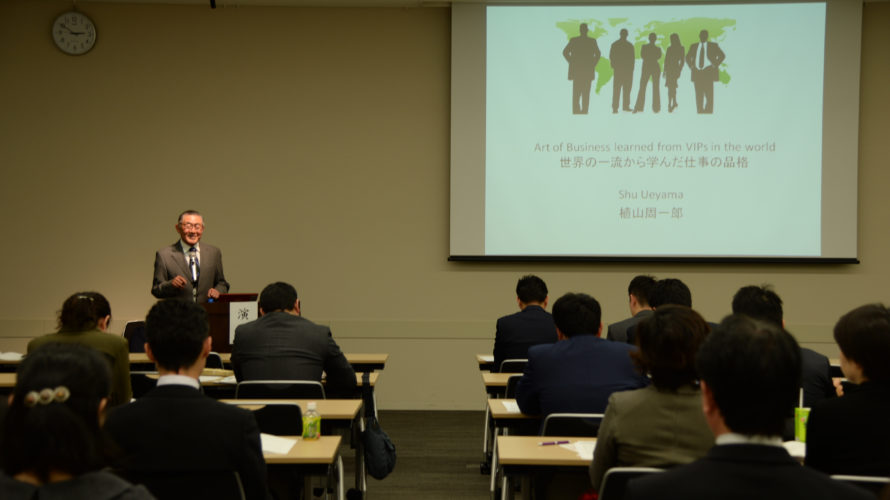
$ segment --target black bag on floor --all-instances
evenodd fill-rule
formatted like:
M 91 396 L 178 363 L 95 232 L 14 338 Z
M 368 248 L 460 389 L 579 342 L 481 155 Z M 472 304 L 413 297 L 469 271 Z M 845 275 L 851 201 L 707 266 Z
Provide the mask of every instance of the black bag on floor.
M 365 414 L 366 427 L 362 434 L 362 441 L 364 448 L 364 453 L 366 469 L 369 475 L 376 479 L 383 479 L 393 471 L 396 461 L 396 455 L 395 446 L 387 435 L 381 428 L 375 414 L 375 408 L 370 381 L 369 373 L 365 372 L 362 376 L 362 395 Z

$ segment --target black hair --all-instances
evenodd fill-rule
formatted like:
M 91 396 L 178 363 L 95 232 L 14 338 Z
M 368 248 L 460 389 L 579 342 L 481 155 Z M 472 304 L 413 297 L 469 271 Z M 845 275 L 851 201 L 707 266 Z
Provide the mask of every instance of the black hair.
M 184 210 L 179 216 L 177 222 L 178 224 L 182 223 L 182 220 L 184 216 L 189 215 L 193 215 L 201 217 L 203 221 L 203 217 L 200 212 L 199 212 L 195 210 Z
M 521 302 L 526 304 L 531 303 L 541 303 L 548 297 L 548 290 L 544 281 L 540 278 L 534 275 L 527 275 L 520 278 L 517 282 L 516 291 L 517 296 Z
M 258 305 L 265 313 L 281 310 L 290 310 L 294 308 L 298 295 L 296 289 L 290 284 L 283 282 L 275 282 L 265 287 L 259 296 Z
M 51 471 L 59 471 L 77 475 L 103 468 L 107 463 L 109 444 L 99 426 L 99 407 L 101 399 L 109 396 L 111 384 L 109 362 L 101 353 L 87 346 L 76 344 L 49 343 L 31 352 L 19 365 L 12 401 L 0 430 L 0 466 L 9 477 L 22 472 L 34 473 L 41 482 L 48 482 Z M 33 392 L 39 393 L 47 388 L 54 396 L 60 386 L 66 388 L 69 394 L 67 400 L 52 399 L 46 404 L 35 400 Z
M 584 293 L 567 293 L 558 299 L 554 304 L 552 314 L 557 328 L 567 337 L 584 334 L 597 334 L 601 324 L 601 307 L 596 299 Z
M 695 385 L 698 379 L 695 364 L 696 353 L 710 331 L 710 327 L 697 312 L 685 306 L 667 305 L 656 309 L 653 314 L 642 320 L 637 326 L 635 340 L 638 350 L 631 352 L 631 358 L 643 374 L 649 374 L 653 384 L 657 389 L 675 392 L 683 385 Z
M 864 376 L 870 381 L 885 383 L 890 383 L 890 311 L 881 304 L 871 304 L 858 307 L 847 313 L 840 318 L 834 328 L 834 337 L 844 356 L 860 365 Z
M 800 349 L 794 338 L 779 326 L 771 322 L 756 320 L 744 315 L 732 315 L 725 318 L 721 323 L 706 339 L 697 354 L 696 365 L 700 377 L 708 386 L 728 428 L 733 432 L 748 435 L 782 436 L 786 418 L 797 401 L 801 380 L 801 360 Z
M 768 285 L 758 286 L 744 286 L 738 290 L 734 296 L 732 302 L 732 312 L 735 314 L 743 314 L 752 318 L 765 321 L 769 321 L 781 326 L 783 321 L 783 313 L 782 300 Z
M 638 275 L 632 279 L 628 287 L 628 294 L 636 297 L 639 304 L 643 306 L 649 306 L 649 296 L 656 282 L 655 277 L 648 275 Z
M 649 305 L 654 308 L 667 304 L 683 305 L 688 307 L 692 307 L 692 301 L 690 289 L 679 279 L 672 279 L 668 278 L 657 281 L 653 287 L 649 297 Z
M 193 365 L 200 357 L 204 341 L 208 337 L 209 327 L 206 313 L 203 308 L 193 302 L 174 299 L 166 299 L 158 302 L 151 308 L 146 318 L 145 331 L 146 339 L 158 365 L 165 370 L 174 371 Z
M 111 315 L 110 304 L 102 294 L 88 291 L 75 293 L 66 299 L 59 314 L 58 321 L 59 330 L 72 331 L 81 331 L 96 328 L 99 319 Z

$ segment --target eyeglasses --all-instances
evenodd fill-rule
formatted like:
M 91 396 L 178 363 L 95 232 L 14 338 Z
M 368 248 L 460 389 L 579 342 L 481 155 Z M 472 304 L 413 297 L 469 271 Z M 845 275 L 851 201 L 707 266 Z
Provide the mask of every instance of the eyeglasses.
M 203 229 L 204 225 L 201 223 L 180 223 L 180 225 L 183 229 L 188 230 L 198 230 Z

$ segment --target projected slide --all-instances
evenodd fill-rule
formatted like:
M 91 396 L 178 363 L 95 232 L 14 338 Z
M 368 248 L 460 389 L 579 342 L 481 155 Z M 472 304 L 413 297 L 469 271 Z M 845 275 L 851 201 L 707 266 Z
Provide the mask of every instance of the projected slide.
M 579 6 L 491 6 L 486 9 L 485 139 L 485 255 L 610 256 L 820 256 L 821 248 L 823 85 L 824 63 L 826 8 L 822 3 L 779 4 Z

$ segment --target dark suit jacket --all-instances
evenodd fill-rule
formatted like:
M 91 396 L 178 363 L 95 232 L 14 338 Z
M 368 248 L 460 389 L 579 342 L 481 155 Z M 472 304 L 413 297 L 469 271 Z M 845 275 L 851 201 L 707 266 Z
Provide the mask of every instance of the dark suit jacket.
M 325 395 L 330 398 L 347 398 L 355 396 L 356 378 L 353 369 L 334 340 L 328 327 L 315 324 L 305 318 L 284 312 L 271 312 L 251 322 L 236 327 L 231 359 L 237 380 L 310 380 L 321 381 L 322 371 L 326 373 Z
M 186 257 L 178 240 L 172 245 L 162 248 L 156 252 L 153 283 L 151 291 L 152 295 L 160 299 L 165 298 L 179 298 L 185 300 L 192 300 L 193 294 L 193 287 L 191 281 L 191 273 L 186 262 Z M 213 287 L 221 293 L 228 293 L 229 285 L 224 276 L 221 253 L 219 249 L 208 244 L 200 243 L 199 276 L 197 294 L 198 303 L 208 301 L 207 293 Z M 170 283 L 178 274 L 186 278 L 187 282 L 186 286 L 181 289 L 175 287 Z
M 571 338 L 552 344 L 534 346 L 528 350 L 529 362 L 524 373 L 517 386 L 516 399 L 522 413 L 534 415 L 546 415 L 559 412 L 588 413 L 604 413 L 609 397 L 613 392 L 636 389 L 648 385 L 648 379 L 639 374 L 632 363 L 629 354 L 635 348 L 626 344 L 613 342 L 590 335 L 577 335 Z
M 804 406 L 808 407 L 812 407 L 819 401 L 836 396 L 835 388 L 830 375 L 830 363 L 827 357 L 812 350 L 807 348 L 801 348 L 802 374 L 802 387 L 804 391 Z
M 502 317 L 497 320 L 493 354 L 494 358 L 494 365 L 490 371 L 497 373 L 503 360 L 510 359 L 526 359 L 528 355 L 528 349 L 532 346 L 540 344 L 553 343 L 557 341 L 556 330 L 552 315 L 539 306 L 529 305 L 524 309 L 514 314 Z
M 714 446 L 706 457 L 685 466 L 680 466 L 668 471 L 632 480 L 628 484 L 624 499 L 695 500 L 749 500 L 753 499 L 762 500 L 813 499 L 819 500 L 874 499 L 867 491 L 835 481 L 820 472 L 801 466 L 782 448 L 764 445 L 735 444 Z
M 830 474 L 890 476 L 890 429 L 885 418 L 890 414 L 890 386 L 871 382 L 867 382 L 859 386 L 851 386 L 842 397 L 826 399 L 816 403 L 811 410 L 807 426 L 807 445 L 806 464 Z
M 117 408 L 109 413 L 104 428 L 123 452 L 118 468 L 128 473 L 137 475 L 163 471 L 181 471 L 183 481 L 187 481 L 189 471 L 238 471 L 248 499 L 267 499 L 266 469 L 260 443 L 258 426 L 250 411 L 215 401 L 192 387 L 181 385 L 165 385 L 155 388 L 134 402 Z
M 607 339 L 620 342 L 628 342 L 627 331 L 631 328 L 636 326 L 640 321 L 654 312 L 653 310 L 641 310 L 635 315 L 631 317 L 609 325 L 608 328 Z
M 691 80 L 695 81 L 699 80 L 704 81 L 718 81 L 719 77 L 719 65 L 725 60 L 725 55 L 716 42 L 706 42 L 706 56 L 708 64 L 701 70 L 698 69 L 698 63 L 700 43 L 695 43 L 691 45 L 686 55 L 686 61 L 691 70 Z

